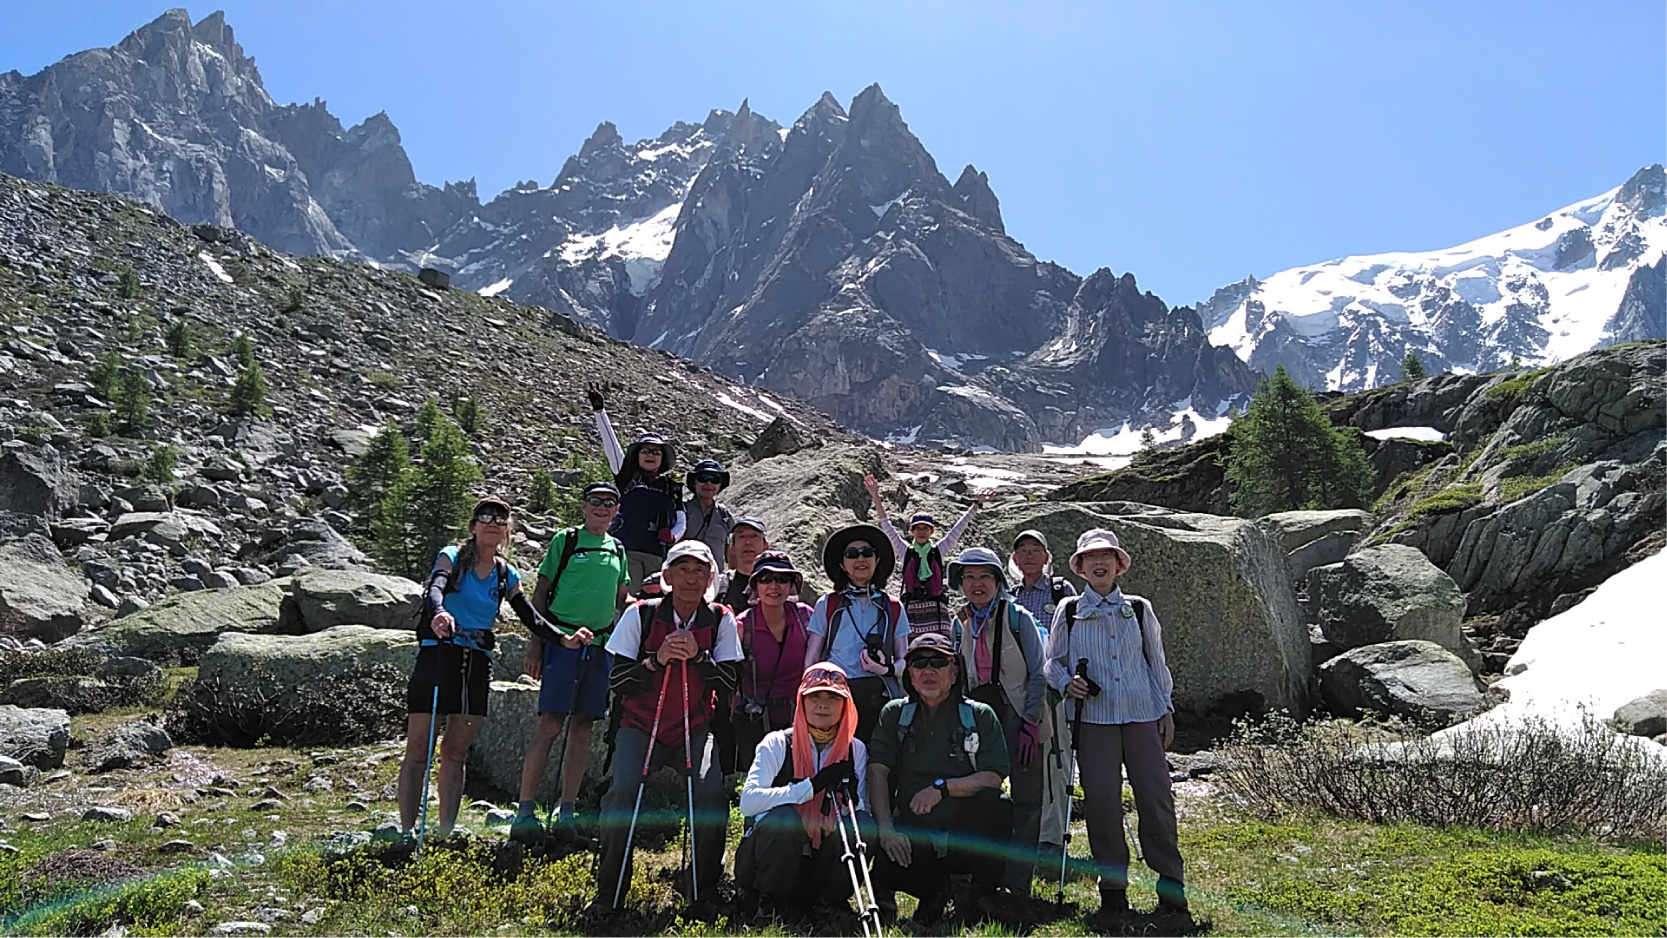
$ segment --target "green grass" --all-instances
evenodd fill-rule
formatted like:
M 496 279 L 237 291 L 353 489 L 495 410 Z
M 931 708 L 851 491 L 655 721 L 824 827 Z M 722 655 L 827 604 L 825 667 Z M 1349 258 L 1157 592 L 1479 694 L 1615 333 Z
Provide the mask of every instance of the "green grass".
M 1513 406 L 1534 389 L 1540 378 L 1550 372 L 1551 368 L 1541 368 L 1521 372 L 1489 388 L 1485 394 L 1487 400 L 1504 407 Z
M 1571 464 L 1562 466 L 1547 474 L 1536 476 L 1515 476 L 1502 479 L 1498 487 L 1498 500 L 1500 504 L 1508 504 L 1533 494 L 1556 482 L 1575 467 Z

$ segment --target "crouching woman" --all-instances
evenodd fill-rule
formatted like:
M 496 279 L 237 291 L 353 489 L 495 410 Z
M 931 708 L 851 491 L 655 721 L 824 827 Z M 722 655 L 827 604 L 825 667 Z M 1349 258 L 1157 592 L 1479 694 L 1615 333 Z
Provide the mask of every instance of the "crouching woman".
M 506 600 L 529 631 L 546 641 L 560 641 L 562 637 L 521 591 L 519 573 L 501 556 L 509 540 L 511 510 L 508 502 L 491 495 L 478 501 L 471 516 L 468 540 L 442 549 L 436 557 L 425 591 L 423 612 L 417 632 L 421 644 L 407 691 L 408 737 L 397 788 L 401 832 L 409 833 L 417 821 L 431 747 L 439 745 L 439 812 L 435 837 L 448 837 L 455 823 L 462 793 L 466 755 L 486 715 L 495 622 L 501 603 Z
M 771 732 L 758 744 L 740 796 L 740 812 L 754 822 L 737 851 L 735 879 L 739 888 L 789 916 L 807 913 L 815 904 L 840 902 L 851 894 L 851 876 L 839 867 L 845 846 L 835 825 L 849 822 L 848 802 L 854 795 L 859 820 L 869 840 L 873 837 L 867 806 L 867 750 L 855 736 L 857 714 L 843 669 L 826 662 L 811 665 L 801 679 L 791 728 Z

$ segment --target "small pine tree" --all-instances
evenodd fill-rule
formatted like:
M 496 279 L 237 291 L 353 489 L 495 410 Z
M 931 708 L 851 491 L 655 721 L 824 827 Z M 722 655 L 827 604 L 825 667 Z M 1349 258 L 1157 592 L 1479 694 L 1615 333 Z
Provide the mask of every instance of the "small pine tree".
M 305 288 L 299 284 L 292 284 L 287 292 L 284 304 L 280 307 L 280 311 L 285 313 L 302 311 L 306 306 L 307 296 Z
M 118 392 L 124 365 L 121 355 L 116 350 L 110 349 L 97 360 L 89 373 L 89 382 L 96 396 L 107 402 L 113 402 Z
M 555 489 L 552 475 L 547 469 L 540 467 L 533 472 L 528 499 L 529 511 L 536 514 L 542 514 L 551 508 L 555 500 Z
M 472 502 L 470 490 L 481 478 L 480 472 L 471 460 L 468 443 L 454 424 L 441 416 L 423 447 L 419 462 L 404 471 L 383 502 L 380 522 L 374 530 L 377 552 L 382 562 L 391 570 L 416 579 L 423 578 L 439 548 L 457 539 L 466 527 Z
M 166 346 L 169 354 L 176 358 L 186 358 L 191 354 L 192 346 L 192 339 L 189 325 L 187 320 L 183 318 L 175 319 L 168 327 L 164 337 Z
M 239 332 L 231 347 L 231 354 L 242 368 L 251 367 L 255 362 L 255 355 L 252 341 L 247 333 Z
M 141 287 L 137 274 L 129 267 L 123 266 L 118 273 L 118 295 L 124 299 L 134 299 L 138 297 Z
M 573 484 L 558 488 L 552 504 L 557 522 L 569 524 L 582 524 L 584 520 L 582 501 L 582 492 L 585 485 L 597 481 L 613 481 L 613 474 L 606 462 L 600 456 L 582 455 L 575 450 L 566 460 L 565 465 L 578 480 Z
M 1401 377 L 1403 382 L 1409 382 L 1421 380 L 1428 376 L 1425 366 L 1415 352 L 1409 349 L 1406 353 L 1401 363 Z
M 1154 431 L 1150 426 L 1142 430 L 1140 437 L 1140 451 L 1143 453 L 1149 453 L 1155 451 L 1158 447 L 1158 441 Z
M 459 427 L 465 436 L 472 439 L 476 436 L 482 421 L 482 412 L 476 397 L 471 395 L 456 402 L 453 409 Z
M 397 423 L 389 420 L 371 439 L 364 453 L 352 462 L 345 473 L 348 491 L 347 506 L 365 527 L 374 531 L 382 522 L 382 505 L 410 464 L 409 446 Z
M 267 413 L 265 401 L 267 386 L 263 373 L 258 362 L 240 370 L 231 389 L 228 399 L 230 414 L 251 416 Z
M 1233 424 L 1234 444 L 1227 474 L 1232 508 L 1242 516 L 1255 517 L 1274 512 L 1298 509 L 1360 507 L 1370 495 L 1372 472 L 1358 438 L 1332 426 L 1310 393 L 1297 385 L 1280 365 L 1272 378 L 1261 381 L 1244 416 Z
M 150 411 L 153 391 L 149 381 L 142 372 L 132 367 L 127 367 L 122 370 L 114 398 L 116 417 L 119 430 L 124 434 L 140 432 L 151 425 Z
M 172 485 L 175 480 L 174 473 L 180 453 L 178 448 L 169 443 L 162 443 L 154 448 L 141 469 L 140 477 L 143 481 L 159 485 Z
M 413 439 L 419 447 L 423 446 L 429 439 L 440 422 L 444 419 L 436 397 L 430 395 L 416 414 L 413 426 Z

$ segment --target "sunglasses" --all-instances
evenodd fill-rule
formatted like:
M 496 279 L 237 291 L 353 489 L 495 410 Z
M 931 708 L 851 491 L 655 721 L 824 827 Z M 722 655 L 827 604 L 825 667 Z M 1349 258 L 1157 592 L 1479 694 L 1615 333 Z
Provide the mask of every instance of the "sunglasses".
M 660 457 L 664 455 L 660 448 L 653 446 L 643 446 L 639 451 L 639 455 Z
M 872 558 L 876 557 L 877 553 L 874 548 L 866 546 L 861 547 L 847 547 L 844 551 L 843 556 L 847 559 Z
M 753 578 L 753 582 L 758 585 L 769 585 L 773 584 L 790 585 L 794 584 L 797 580 L 793 577 L 788 575 L 768 574 L 759 574 Z
M 700 483 L 718 484 L 722 482 L 722 477 L 716 474 L 704 473 L 693 475 L 693 482 Z
M 482 512 L 475 515 L 473 519 L 476 523 L 502 525 L 507 524 L 508 520 L 508 516 L 504 514 L 491 512 Z
M 938 670 L 946 668 L 951 664 L 951 659 L 942 655 L 920 655 L 909 659 L 907 663 L 909 667 L 928 670 Z
M 609 508 L 613 508 L 617 507 L 619 503 L 616 498 L 608 497 L 603 497 L 591 496 L 584 499 L 585 504 L 592 507 Z

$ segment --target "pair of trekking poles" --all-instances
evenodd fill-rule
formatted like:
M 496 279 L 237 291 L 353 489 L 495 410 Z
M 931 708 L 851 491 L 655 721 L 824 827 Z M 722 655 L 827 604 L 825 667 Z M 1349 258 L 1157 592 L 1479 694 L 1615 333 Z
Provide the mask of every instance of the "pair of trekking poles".
M 617 910 L 622 902 L 625 873 L 630 865 L 635 831 L 638 821 L 646 784 L 652 770 L 652 761 L 672 669 L 668 666 L 664 671 L 647 744 L 637 793 L 629 825 L 625 847 L 617 877 L 612 906 Z M 694 844 L 695 820 L 691 737 L 689 717 L 690 707 L 687 658 L 678 661 L 684 697 L 683 716 L 683 736 L 685 755 L 684 775 L 686 780 L 690 886 L 691 901 L 699 902 L 698 850 Z
M 840 834 L 843 850 L 841 858 L 847 869 L 858 908 L 864 938 L 882 938 L 884 932 L 875 890 L 870 876 L 867 846 L 862 836 L 857 814 L 854 778 L 846 778 L 826 794 L 823 809 L 825 814 L 831 805 Z

